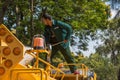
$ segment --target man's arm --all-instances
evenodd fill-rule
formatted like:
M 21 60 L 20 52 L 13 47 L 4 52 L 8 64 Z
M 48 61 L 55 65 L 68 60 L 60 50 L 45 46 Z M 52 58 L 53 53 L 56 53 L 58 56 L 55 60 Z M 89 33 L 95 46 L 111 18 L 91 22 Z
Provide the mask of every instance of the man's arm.
M 66 30 L 67 32 L 65 39 L 66 40 L 70 40 L 70 37 L 72 33 L 72 27 L 68 24 L 61 21 L 57 21 L 57 24 L 62 28 Z

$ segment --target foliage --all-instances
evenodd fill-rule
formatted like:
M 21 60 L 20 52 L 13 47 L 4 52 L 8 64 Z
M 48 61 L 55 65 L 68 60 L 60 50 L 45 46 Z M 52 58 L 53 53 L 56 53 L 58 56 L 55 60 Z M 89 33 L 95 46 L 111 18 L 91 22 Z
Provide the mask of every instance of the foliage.
M 115 20 L 110 22 L 110 24 L 108 24 L 108 19 L 110 16 L 110 7 L 104 4 L 103 0 L 33 0 L 34 1 L 32 4 L 32 0 L 2 0 L 0 2 L 0 13 L 1 11 L 0 18 L 0 23 L 2 23 L 6 25 L 10 30 L 15 29 L 16 29 L 16 33 L 15 35 L 26 45 L 31 45 L 33 35 L 36 34 L 42 34 L 44 28 L 40 20 L 40 15 L 42 12 L 42 8 L 47 7 L 47 12 L 53 16 L 53 18 L 58 19 L 64 21 L 72 26 L 74 30 L 75 36 L 78 36 L 81 44 L 77 46 L 79 47 L 78 48 L 83 50 L 87 50 L 88 40 L 89 42 L 90 36 L 92 39 L 96 39 L 94 36 L 96 35 L 96 31 L 99 29 L 104 30 L 104 35 L 102 34 L 100 38 L 103 40 L 104 44 L 100 46 L 96 49 L 97 53 L 95 54 L 90 55 L 90 58 L 81 56 L 80 52 L 78 56 L 75 57 L 75 61 L 78 63 L 82 63 L 86 64 L 89 68 L 91 68 L 97 73 L 98 79 L 99 80 L 117 80 L 116 76 L 116 70 L 118 69 L 120 58 L 120 50 L 119 52 L 120 39 L 119 35 L 120 35 L 119 29 L 120 23 L 120 19 Z M 63 56 L 56 55 L 62 58 L 55 58 L 56 63 L 66 61 L 61 57 Z M 112 58 L 107 57 L 109 54 Z M 71 41 L 74 42 L 74 41 L 75 40 Z
M 107 56 L 105 57 L 110 56 L 111 58 L 112 63 L 114 63 L 116 65 L 119 63 L 118 56 L 120 53 L 120 46 L 119 48 L 120 42 L 120 36 L 119 38 L 120 33 L 119 30 L 120 32 L 119 23 L 120 19 L 113 19 L 115 20 L 111 20 L 108 26 L 109 28 L 106 30 L 104 32 L 101 36 L 100 38 L 101 38 L 104 43 L 96 49 L 97 52 L 103 56 Z
M 105 12 L 109 12 L 109 6 L 107 6 L 101 1 L 96 0 L 92 1 L 86 0 L 78 1 L 80 0 L 73 1 L 75 0 L 65 0 L 67 1 L 61 0 L 41 0 L 34 0 L 33 5 L 32 7 L 32 0 L 24 0 L 17 1 L 19 0 L 15 0 L 11 2 L 11 3 L 7 8 L 6 12 L 4 15 L 4 19 L 5 19 L 3 23 L 9 27 L 9 29 L 14 28 L 16 29 L 16 34 L 19 39 L 25 44 L 30 45 L 30 43 L 34 34 L 39 34 L 43 33 L 43 26 L 41 22 L 40 24 L 40 15 L 42 12 L 42 8 L 47 7 L 47 12 L 53 16 L 53 18 L 58 19 L 59 19 L 68 23 L 72 25 L 74 30 L 80 31 L 79 37 L 80 37 L 81 43 L 86 44 L 85 42 L 81 40 L 82 39 L 84 38 L 87 39 L 86 35 L 92 35 L 91 32 L 94 33 L 98 28 L 103 29 L 106 27 L 106 22 L 109 15 L 110 14 Z M 21 35 L 21 29 L 16 27 L 22 27 L 24 32 Z M 83 35 L 86 37 L 81 37 L 81 35 Z M 3 3 L 6 1 L 2 1 Z M 28 43 L 25 42 L 29 41 L 28 42 Z M 2 6 L 4 6 L 3 4 Z M 21 37 L 22 35 L 22 39 Z M 25 41 L 26 40 L 28 41 Z
M 89 69 L 90 70 L 94 71 L 97 75 L 97 80 L 117 80 L 117 67 L 113 65 L 115 64 L 112 64 L 109 58 L 103 57 L 97 53 L 93 54 L 91 54 L 89 58 L 87 57 L 82 57 L 81 59 L 81 56 L 76 57 L 75 59 L 79 61 L 76 63 L 82 63 L 86 65 Z
M 110 58 L 105 57 L 100 55 L 101 54 L 95 53 L 93 54 L 92 54 L 88 57 L 84 57 L 83 54 L 80 54 L 76 56 L 74 55 L 72 55 L 76 57 L 75 58 L 76 64 L 85 64 L 88 68 L 90 70 L 94 71 L 97 75 L 97 80 L 117 80 L 117 75 L 118 71 L 117 71 L 120 65 L 118 63 L 118 66 L 114 66 L 113 62 L 112 64 Z M 65 64 L 65 60 L 62 58 L 64 57 L 59 54 L 59 57 L 57 54 L 56 57 L 54 59 L 55 64 L 58 64 L 60 62 L 64 62 Z M 120 55 L 119 58 L 120 60 Z
M 116 75 L 116 71 L 114 66 L 110 61 L 108 58 L 100 56 L 101 55 L 95 54 L 93 56 L 92 54 L 90 58 L 91 66 L 94 67 L 94 71 L 96 72 L 98 76 L 98 80 L 116 80 L 117 76 Z M 103 74 L 104 72 L 104 76 Z M 113 75 L 114 73 L 114 77 Z
M 110 24 L 109 22 L 108 27 L 105 31 L 104 29 L 103 33 L 99 36 L 102 40 L 103 42 L 104 43 L 96 48 L 96 52 L 100 54 L 102 56 L 110 59 L 110 61 L 109 62 L 114 65 L 112 65 L 114 69 L 113 73 L 114 72 L 119 73 L 116 71 L 118 71 L 120 64 L 119 66 L 120 60 L 120 46 L 119 48 L 120 42 L 120 35 L 119 37 L 120 33 L 120 26 L 119 28 L 120 24 L 119 26 L 120 22 L 120 18 L 117 18 L 115 19 L 110 20 Z M 117 78 L 113 79 L 115 80 Z

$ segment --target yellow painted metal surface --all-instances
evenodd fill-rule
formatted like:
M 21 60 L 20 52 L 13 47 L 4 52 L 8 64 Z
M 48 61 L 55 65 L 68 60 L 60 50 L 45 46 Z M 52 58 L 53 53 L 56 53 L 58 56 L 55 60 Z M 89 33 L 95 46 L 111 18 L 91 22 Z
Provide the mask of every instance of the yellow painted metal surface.
M 15 67 L 17 68 L 12 69 L 10 74 L 9 79 L 14 80 L 45 80 L 45 78 L 48 78 L 46 76 L 48 75 L 46 74 L 45 74 L 43 69 L 36 69 L 30 68 L 26 68 L 23 66 L 19 64 Z M 47 80 L 49 79 L 46 79 Z
M 56 80 L 52 78 L 51 78 L 45 70 L 38 68 L 28 68 L 25 66 L 21 66 L 23 65 L 18 64 L 23 58 L 24 48 L 23 44 L 10 32 L 5 25 L 1 24 L 0 27 L 0 80 Z M 47 53 L 47 51 L 45 50 L 32 50 L 35 52 L 43 52 Z
M 38 67 L 39 63 L 39 59 L 38 61 L 39 55 L 39 54 L 43 53 L 47 53 L 48 56 L 49 54 L 49 52 L 47 50 L 43 49 L 38 50 L 30 49 L 31 50 L 26 50 L 26 53 L 30 54 L 31 53 L 36 53 L 36 58 L 35 56 L 36 60 L 36 63 L 35 61 L 34 67 L 38 68 L 39 66 Z
M 44 70 L 40 68 L 39 69 L 27 68 L 26 67 L 19 64 L 17 64 L 17 66 L 9 72 L 11 73 L 6 76 L 8 77 L 4 77 L 4 80 L 55 80 L 55 79 L 50 77 L 45 70 Z
M 16 64 L 18 64 L 23 57 L 24 49 L 24 47 L 22 43 L 9 31 L 5 25 L 1 24 L 0 27 L 0 80 L 4 80 L 4 79 L 7 75 L 8 73 L 9 75 L 10 70 L 16 66 Z
M 38 54 L 41 53 L 48 53 L 46 54 L 50 55 L 50 52 L 44 49 L 45 50 L 33 50 L 35 49 L 26 50 L 26 54 L 27 53 L 34 57 L 35 59 L 36 57 L 36 67 L 32 66 L 33 67 L 28 67 L 28 65 L 22 65 L 18 63 L 23 59 L 24 53 L 24 45 L 9 31 L 5 25 L 1 24 L 0 27 L 0 80 L 88 80 L 88 67 L 86 65 L 82 64 L 62 64 L 57 67 L 59 68 L 57 68 L 53 66 L 48 62 L 43 60 L 44 59 L 39 58 Z M 70 66 L 71 65 L 81 66 L 80 72 L 81 71 L 83 72 L 80 74 L 65 74 L 64 71 L 60 70 L 60 67 L 64 67 L 64 65 Z M 39 66 L 39 61 L 40 61 L 45 64 L 46 64 L 46 68 L 45 70 L 40 68 L 39 68 L 38 64 Z M 96 80 L 97 75 L 94 72 L 94 78 L 90 78 L 90 80 Z M 56 70 L 54 74 L 50 74 L 52 73 L 52 69 Z M 37 54 L 34 54 L 35 53 Z
M 65 73 L 61 70 L 60 69 L 53 66 L 48 62 L 43 60 L 44 59 L 38 58 L 39 57 L 34 54 L 29 52 L 29 54 L 36 58 L 37 59 L 41 62 L 45 64 L 46 64 L 46 70 L 45 71 L 47 72 L 48 76 L 52 75 L 50 73 L 53 68 L 56 72 L 52 79 L 50 80 L 54 80 L 54 79 L 57 74 L 57 73 L 61 73 L 62 75 L 60 80 L 63 80 Z M 38 63 L 37 62 L 37 64 L 38 64 Z M 48 80 L 49 80 L 49 79 L 48 78 Z

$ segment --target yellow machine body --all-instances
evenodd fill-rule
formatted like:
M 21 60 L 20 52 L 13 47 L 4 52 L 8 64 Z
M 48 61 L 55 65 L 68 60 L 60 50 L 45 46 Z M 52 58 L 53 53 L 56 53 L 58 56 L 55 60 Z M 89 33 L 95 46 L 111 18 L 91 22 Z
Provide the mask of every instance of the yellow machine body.
M 14 68 L 23 58 L 24 48 L 23 44 L 6 28 L 6 25 L 5 27 L 2 23 L 0 26 L 0 80 L 4 80 L 5 77 L 9 74 L 10 70 Z
M 80 65 L 82 66 L 80 71 L 82 71 L 82 73 L 80 74 L 66 74 L 59 68 L 61 65 L 57 67 L 57 68 L 53 66 L 48 62 L 41 59 L 38 55 L 41 53 L 45 53 L 49 56 L 50 56 L 50 52 L 44 49 L 37 50 L 32 49 L 28 50 L 25 51 L 24 46 L 13 34 L 9 31 L 5 25 L 1 24 L 0 27 L 0 80 L 88 80 L 88 75 L 87 76 L 88 68 L 84 64 Z M 45 64 L 46 64 L 46 69 L 40 68 L 39 67 L 39 61 L 40 61 Z M 36 61 L 34 66 L 31 66 L 29 65 L 30 61 L 34 58 L 36 58 Z M 89 79 L 92 80 L 96 80 L 96 75 L 94 72 L 94 77 L 90 77 Z M 75 64 L 65 64 L 68 65 L 77 65 Z M 53 75 L 52 71 L 56 71 L 55 72 Z M 26 59 L 25 55 L 28 54 Z M 30 59 L 27 57 L 30 56 Z

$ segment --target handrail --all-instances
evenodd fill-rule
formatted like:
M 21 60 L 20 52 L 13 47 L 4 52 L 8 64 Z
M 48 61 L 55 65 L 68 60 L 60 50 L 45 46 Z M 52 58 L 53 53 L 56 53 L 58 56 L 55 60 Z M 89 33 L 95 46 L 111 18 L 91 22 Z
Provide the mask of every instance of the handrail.
M 84 77 L 88 77 L 88 72 L 87 74 L 88 70 L 88 67 L 84 64 L 80 63 L 78 64 L 72 63 L 70 64 L 62 64 L 65 66 L 74 66 L 72 65 L 78 66 L 82 66 L 82 76 Z M 97 76 L 95 72 L 94 71 L 94 76 L 93 80 L 96 80 Z M 58 69 L 60 66 L 62 65 L 58 65 Z
M 56 73 L 61 72 L 63 74 L 61 78 L 61 80 L 63 80 L 63 79 L 65 75 L 65 73 L 61 70 L 51 65 L 51 64 L 40 58 L 34 54 L 32 53 L 35 51 L 30 50 L 32 51 L 27 52 L 27 51 L 25 52 L 36 58 L 43 63 L 57 71 Z M 54 75 L 54 77 L 55 77 L 55 76 Z
M 94 80 L 98 79 L 97 78 L 97 76 L 95 72 L 94 73 Z
M 74 64 L 64 64 L 64 66 L 71 66 L 75 65 L 76 66 L 80 66 L 81 65 L 82 67 L 82 76 L 89 76 L 87 75 L 88 69 L 88 68 L 85 64 L 78 64 L 72 63 Z M 59 69 L 59 64 L 58 67 Z

